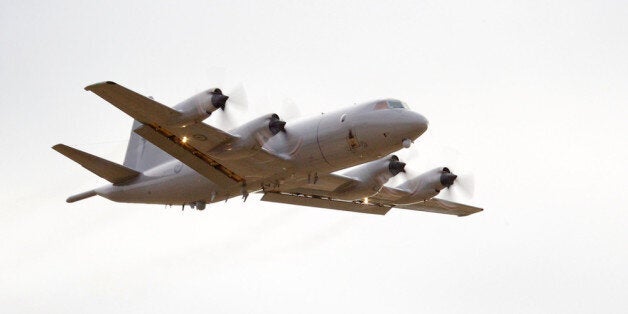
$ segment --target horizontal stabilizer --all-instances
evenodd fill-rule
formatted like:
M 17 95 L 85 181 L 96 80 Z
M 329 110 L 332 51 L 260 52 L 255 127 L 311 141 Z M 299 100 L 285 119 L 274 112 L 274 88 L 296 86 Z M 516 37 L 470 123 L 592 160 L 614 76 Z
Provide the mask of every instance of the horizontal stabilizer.
M 52 148 L 67 157 L 71 159 L 98 176 L 114 184 L 120 184 L 138 176 L 140 173 L 136 171 L 115 163 L 87 153 L 62 144 L 58 144 L 52 147 Z
M 94 189 L 89 191 L 85 192 L 74 195 L 67 198 L 66 202 L 71 203 L 78 201 L 94 196 L 98 195 L 97 194 Z

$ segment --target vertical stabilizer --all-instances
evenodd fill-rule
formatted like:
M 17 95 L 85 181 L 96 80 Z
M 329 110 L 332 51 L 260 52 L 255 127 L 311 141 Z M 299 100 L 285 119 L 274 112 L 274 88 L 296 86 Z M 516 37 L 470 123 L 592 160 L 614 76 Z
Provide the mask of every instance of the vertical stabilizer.
M 142 123 L 136 120 L 134 120 L 128 145 L 123 165 L 127 167 L 141 172 L 149 169 L 173 159 L 173 158 L 165 152 L 137 134 L 133 131 L 142 126 Z

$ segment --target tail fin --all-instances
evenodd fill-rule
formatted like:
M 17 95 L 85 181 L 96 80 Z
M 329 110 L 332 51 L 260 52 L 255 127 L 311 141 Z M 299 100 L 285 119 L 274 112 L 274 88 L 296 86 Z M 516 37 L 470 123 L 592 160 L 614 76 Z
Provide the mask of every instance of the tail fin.
M 134 131 L 143 124 L 136 120 L 134 120 L 128 145 L 123 165 L 134 170 L 141 172 L 154 167 L 174 158 L 165 152 L 137 134 Z
M 87 153 L 62 144 L 58 144 L 52 147 L 52 148 L 60 153 L 76 162 L 93 173 L 110 182 L 116 184 L 122 183 L 138 176 L 140 173 L 136 171 L 115 163 Z

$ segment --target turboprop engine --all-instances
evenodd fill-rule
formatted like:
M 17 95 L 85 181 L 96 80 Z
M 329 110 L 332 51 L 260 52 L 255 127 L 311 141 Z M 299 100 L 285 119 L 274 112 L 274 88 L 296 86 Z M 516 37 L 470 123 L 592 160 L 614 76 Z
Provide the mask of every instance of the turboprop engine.
M 219 109 L 225 109 L 226 102 L 229 98 L 228 96 L 224 95 L 219 88 L 211 88 L 211 89 L 201 92 L 174 106 L 173 108 L 182 114 L 169 124 L 180 126 L 184 126 L 200 122 L 210 116 L 215 111 Z
M 442 189 L 451 187 L 458 176 L 454 174 L 446 167 L 441 167 L 429 171 L 405 182 L 395 188 L 409 192 L 411 194 L 394 201 L 397 204 L 411 204 L 425 201 L 439 194 Z
M 333 197 L 343 200 L 359 200 L 376 194 L 388 180 L 401 172 L 405 172 L 405 163 L 399 161 L 398 156 L 392 155 L 384 158 L 363 164 L 354 168 L 342 175 L 355 179 L 357 181 L 348 182 L 340 186 L 333 191 Z
M 231 135 L 238 136 L 236 140 L 222 144 L 211 152 L 223 159 L 240 159 L 249 157 L 259 151 L 269 138 L 280 132 L 285 132 L 285 122 L 281 120 L 278 115 L 273 113 L 262 116 L 244 124 L 230 131 Z

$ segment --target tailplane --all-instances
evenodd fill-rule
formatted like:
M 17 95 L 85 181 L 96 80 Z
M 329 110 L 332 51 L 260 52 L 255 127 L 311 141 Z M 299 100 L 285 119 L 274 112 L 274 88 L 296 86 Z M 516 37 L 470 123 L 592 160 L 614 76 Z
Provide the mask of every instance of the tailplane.
M 67 198 L 66 202 L 71 203 L 88 198 L 94 196 L 98 195 L 97 194 L 95 190 L 91 190 L 86 192 L 85 192 L 71 196 Z
M 71 159 L 98 176 L 114 184 L 120 184 L 130 180 L 138 176 L 140 172 L 104 159 L 70 147 L 63 144 L 58 144 L 52 147 L 52 148 L 67 157 Z

